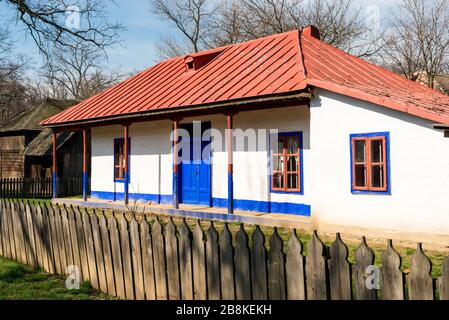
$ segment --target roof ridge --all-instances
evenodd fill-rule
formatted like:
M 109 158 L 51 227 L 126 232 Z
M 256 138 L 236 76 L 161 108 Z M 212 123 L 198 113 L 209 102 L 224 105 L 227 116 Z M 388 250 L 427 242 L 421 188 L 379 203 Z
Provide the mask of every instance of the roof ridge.
M 337 51 L 337 52 L 346 56 L 352 59 L 356 59 L 361 62 L 369 65 L 383 72 L 402 80 L 404 80 L 410 85 L 415 87 L 419 87 L 420 89 L 424 89 L 434 94 L 437 93 L 446 97 L 448 96 L 441 92 L 437 90 L 431 88 L 415 81 L 411 80 L 406 77 L 392 71 L 388 69 L 373 63 L 351 54 L 329 44 L 319 39 L 313 37 L 305 36 L 307 40 L 315 41 L 328 48 L 333 51 Z

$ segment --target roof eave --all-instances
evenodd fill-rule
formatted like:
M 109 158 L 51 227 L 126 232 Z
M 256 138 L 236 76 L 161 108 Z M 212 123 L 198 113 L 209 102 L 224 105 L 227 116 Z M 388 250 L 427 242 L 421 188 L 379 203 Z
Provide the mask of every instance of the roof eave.
M 315 87 L 330 91 L 339 94 L 343 95 L 371 103 L 415 116 L 419 118 L 431 121 L 442 124 L 449 124 L 449 117 L 441 115 L 434 113 L 426 112 L 417 108 L 417 107 L 413 105 L 399 104 L 387 99 L 362 92 L 358 90 L 345 87 L 339 85 L 318 80 L 308 80 L 309 84 Z
M 81 127 L 86 127 L 117 124 L 120 123 L 127 123 L 166 119 L 170 119 L 182 116 L 185 114 L 191 114 L 204 112 L 215 113 L 221 113 L 230 109 L 240 108 L 232 111 L 250 111 L 250 108 L 257 105 L 272 103 L 280 104 L 285 103 L 300 103 L 309 102 L 312 96 L 307 88 L 302 90 L 248 98 L 231 100 L 198 105 L 161 109 L 103 117 L 74 121 L 55 123 L 41 123 L 42 126 L 55 129 Z

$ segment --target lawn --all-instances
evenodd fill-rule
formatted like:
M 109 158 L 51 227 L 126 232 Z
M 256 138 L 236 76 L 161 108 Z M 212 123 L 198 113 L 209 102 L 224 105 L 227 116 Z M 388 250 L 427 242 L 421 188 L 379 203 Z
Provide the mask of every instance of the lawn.
M 41 272 L 31 267 L 0 257 L 0 300 L 98 300 L 109 299 L 110 297 L 93 289 L 89 283 L 83 283 L 78 290 L 66 290 L 64 278 L 57 276 L 52 276 Z

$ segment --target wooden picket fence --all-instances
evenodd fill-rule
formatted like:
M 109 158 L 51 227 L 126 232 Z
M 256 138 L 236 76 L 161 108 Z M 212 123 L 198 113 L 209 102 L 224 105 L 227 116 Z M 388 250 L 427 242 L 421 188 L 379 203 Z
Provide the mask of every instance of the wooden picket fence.
M 22 198 L 29 199 L 50 199 L 53 195 L 53 187 L 52 178 L 47 178 L 20 178 L 0 179 L 0 198 L 7 199 L 18 199 Z M 83 181 L 82 177 L 63 177 L 58 179 L 58 197 L 68 197 L 83 195 Z
M 234 238 L 227 224 L 219 233 L 212 222 L 205 231 L 198 219 L 192 231 L 185 220 L 180 224 L 175 224 L 171 218 L 167 223 L 148 217 L 138 222 L 134 216 L 129 221 L 123 213 L 95 212 L 75 207 L 64 207 L 0 200 L 0 255 L 31 265 L 40 267 L 47 272 L 53 274 L 67 275 L 67 266 L 75 265 L 79 267 L 81 280 L 90 281 L 95 288 L 124 299 L 173 300 L 177 299 L 192 300 L 217 299 L 232 300 L 255 299 L 323 300 L 358 299 L 370 300 L 379 299 L 434 299 L 438 293 L 439 299 L 449 299 L 449 258 L 445 261 L 440 279 L 433 279 L 431 275 L 431 263 L 422 250 L 421 244 L 411 258 L 411 270 L 406 278 L 401 270 L 401 256 L 394 250 L 391 240 L 382 255 L 381 286 L 380 290 L 368 289 L 366 285 L 367 275 L 366 268 L 374 264 L 375 255 L 364 239 L 355 253 L 356 264 L 352 266 L 348 261 L 348 250 L 339 235 L 330 247 L 325 247 L 315 231 L 307 246 L 307 256 L 303 256 L 303 246 L 294 229 L 285 249 L 276 228 L 267 245 L 264 234 L 258 226 L 250 237 L 242 224 Z

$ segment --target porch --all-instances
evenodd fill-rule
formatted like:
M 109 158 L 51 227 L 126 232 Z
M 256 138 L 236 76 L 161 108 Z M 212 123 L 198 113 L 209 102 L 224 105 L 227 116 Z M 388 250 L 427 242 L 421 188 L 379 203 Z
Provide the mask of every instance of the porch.
M 310 231 L 315 230 L 311 217 L 271 213 L 266 213 L 238 210 L 234 210 L 234 214 L 228 214 L 228 208 L 221 208 L 196 205 L 179 204 L 179 208 L 175 208 L 169 204 L 157 204 L 138 202 L 126 205 L 124 201 L 100 200 L 102 199 L 88 198 L 86 201 L 82 199 L 60 198 L 55 198 L 52 203 L 63 205 L 68 205 L 100 209 L 122 211 L 132 211 L 138 213 L 167 215 L 177 217 L 187 217 L 191 218 L 215 220 L 276 227 L 295 228 Z

